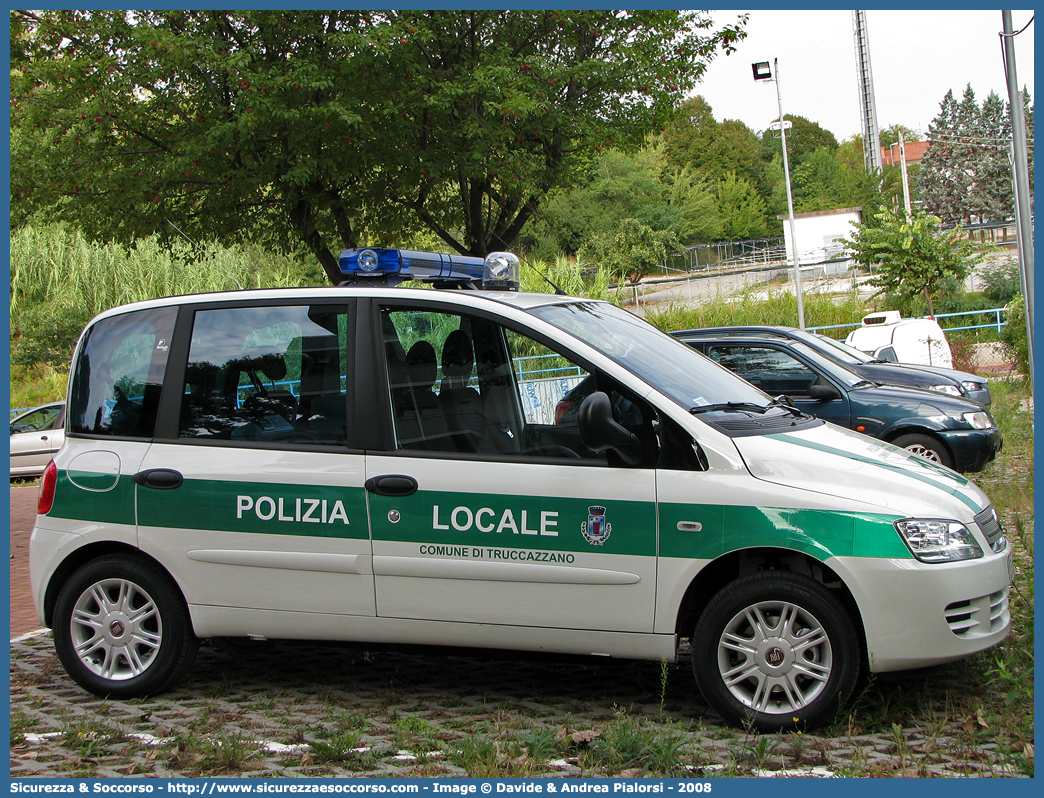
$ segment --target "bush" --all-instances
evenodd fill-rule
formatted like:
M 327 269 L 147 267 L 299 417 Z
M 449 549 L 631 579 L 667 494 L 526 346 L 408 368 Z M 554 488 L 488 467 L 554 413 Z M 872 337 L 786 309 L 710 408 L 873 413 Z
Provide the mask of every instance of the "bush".
M 998 305 L 1004 305 L 1010 302 L 1021 290 L 1021 280 L 1018 261 L 1010 257 L 1002 261 L 992 264 L 982 269 L 980 273 L 980 277 L 984 285 L 983 294 L 990 300 Z
M 1029 354 L 1024 302 L 1022 294 L 1016 294 L 1007 305 L 1006 323 L 1003 328 L 1002 339 L 1011 350 L 1016 362 L 1019 371 L 1023 374 L 1029 374 Z

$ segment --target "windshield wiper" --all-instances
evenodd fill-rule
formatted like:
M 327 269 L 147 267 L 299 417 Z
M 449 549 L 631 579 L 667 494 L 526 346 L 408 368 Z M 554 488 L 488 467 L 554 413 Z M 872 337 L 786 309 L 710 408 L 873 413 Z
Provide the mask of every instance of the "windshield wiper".
M 699 406 L 688 409 L 691 414 L 696 414 L 719 411 L 744 411 L 755 412 L 763 414 L 769 408 L 747 402 L 726 402 Z

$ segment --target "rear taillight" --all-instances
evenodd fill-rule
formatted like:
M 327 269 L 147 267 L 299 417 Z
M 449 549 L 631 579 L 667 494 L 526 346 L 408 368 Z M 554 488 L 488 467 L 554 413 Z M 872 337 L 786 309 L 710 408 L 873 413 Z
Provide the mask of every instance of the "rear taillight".
M 47 514 L 52 508 L 55 492 L 57 480 L 57 468 L 53 459 L 47 466 L 42 476 L 38 501 L 38 514 L 43 515 Z
M 555 424 L 558 425 L 562 424 L 564 419 L 567 414 L 574 406 L 575 402 L 567 399 L 562 399 L 557 405 L 555 411 Z

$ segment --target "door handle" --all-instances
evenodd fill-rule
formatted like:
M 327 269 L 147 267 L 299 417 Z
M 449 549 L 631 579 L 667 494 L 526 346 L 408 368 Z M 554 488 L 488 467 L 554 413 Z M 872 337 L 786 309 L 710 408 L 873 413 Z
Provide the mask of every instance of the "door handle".
M 398 497 L 410 496 L 418 490 L 418 483 L 414 478 L 404 475 L 383 475 L 370 478 L 364 483 L 367 491 L 380 495 Z
M 142 471 L 132 475 L 132 481 L 136 484 L 146 487 L 159 490 L 169 490 L 178 488 L 183 483 L 183 475 L 174 469 L 157 468 Z

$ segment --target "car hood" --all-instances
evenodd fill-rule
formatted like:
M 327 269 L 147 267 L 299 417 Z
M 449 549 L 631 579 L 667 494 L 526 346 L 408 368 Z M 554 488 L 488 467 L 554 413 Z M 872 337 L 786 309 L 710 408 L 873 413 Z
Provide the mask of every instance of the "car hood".
M 976 485 L 960 474 L 884 442 L 829 424 L 794 432 L 737 438 L 733 440 L 753 477 L 775 484 L 839 497 L 871 506 L 876 511 L 911 517 L 944 517 L 966 522 L 989 505 L 989 499 Z
M 883 384 L 871 386 L 867 385 L 850 389 L 849 396 L 852 401 L 866 406 L 877 405 L 900 408 L 907 414 L 924 417 L 939 416 L 947 416 L 954 419 L 959 419 L 966 413 L 982 411 L 982 406 L 967 399 L 913 386 L 897 386 Z
M 915 370 L 950 378 L 959 381 L 972 381 L 977 383 L 981 383 L 985 381 L 982 377 L 971 373 L 939 366 L 935 366 L 922 364 L 913 365 L 901 364 L 889 364 L 893 367 Z
M 875 381 L 887 384 L 890 379 L 898 380 L 899 384 L 906 385 L 910 384 L 933 385 L 940 382 L 940 377 L 952 383 L 957 379 L 946 372 L 945 368 L 934 371 L 927 367 L 877 363 L 864 363 L 848 367 Z M 959 374 L 958 371 L 951 374 Z

